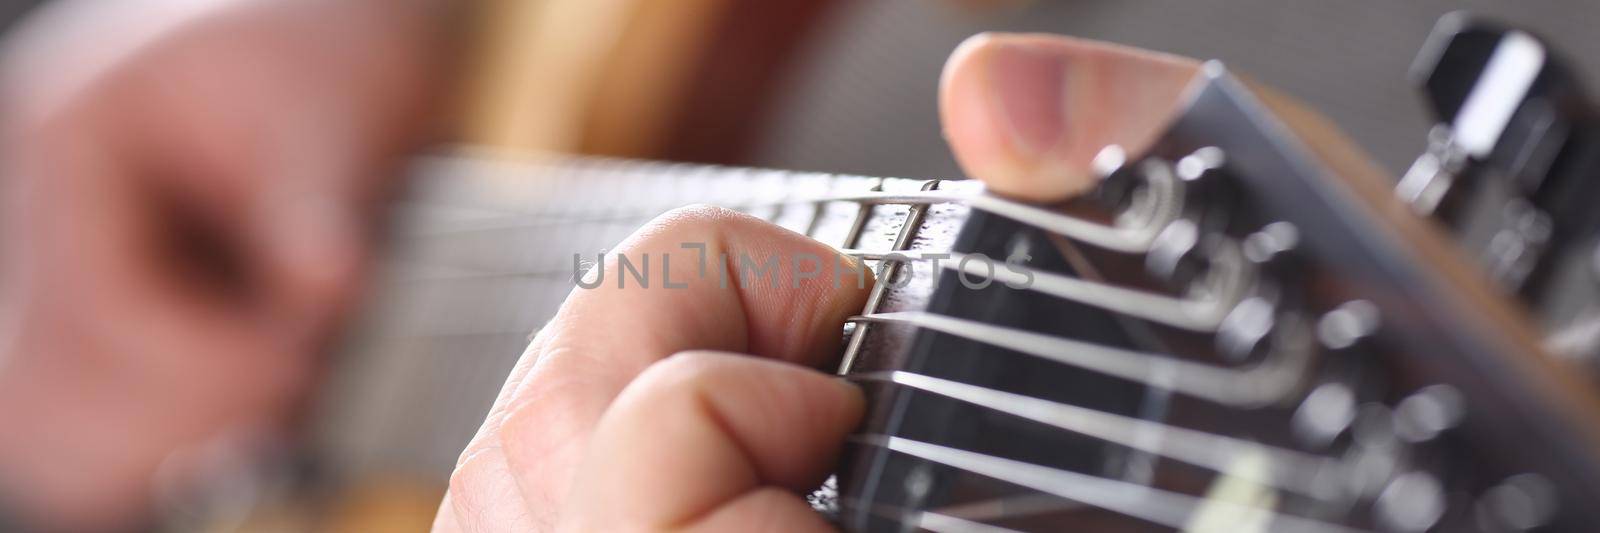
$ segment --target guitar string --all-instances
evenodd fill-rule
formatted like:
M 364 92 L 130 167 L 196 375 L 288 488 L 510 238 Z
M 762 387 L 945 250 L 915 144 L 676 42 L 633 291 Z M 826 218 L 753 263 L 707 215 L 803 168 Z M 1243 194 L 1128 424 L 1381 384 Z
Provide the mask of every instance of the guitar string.
M 967 256 L 953 252 L 938 254 L 930 252 L 869 252 L 847 249 L 843 253 L 870 260 L 892 259 L 922 261 L 937 257 L 949 259 L 938 263 L 939 267 L 1010 284 L 1027 283 L 1027 289 L 1157 323 L 1198 332 L 1214 332 L 1240 295 L 1242 283 L 1235 283 L 1231 292 L 1224 297 L 1174 297 L 1066 276 L 1020 265 L 1008 265 L 1005 269 L 995 268 L 993 264 L 967 261 Z M 405 278 L 400 281 L 418 282 L 483 277 L 541 277 L 558 271 L 523 271 L 511 270 L 498 272 L 472 272 Z M 642 217 L 625 219 L 634 222 Z
M 1059 513 L 1080 511 L 1089 508 L 1081 503 L 1038 492 L 1004 496 L 971 502 L 952 504 L 932 509 L 931 512 L 967 521 L 980 523 L 987 520 L 1012 519 L 1050 513 Z
M 1068 276 L 1022 265 L 995 266 L 992 262 L 968 261 L 968 255 L 955 252 L 907 251 L 875 252 L 844 248 L 841 253 L 864 260 L 932 263 L 943 269 L 983 278 L 1025 290 L 1034 291 L 1147 321 L 1196 332 L 1214 332 L 1242 293 L 1242 283 L 1233 284 L 1236 289 L 1225 296 L 1176 297 Z M 522 269 L 461 271 L 397 276 L 394 281 L 405 283 L 415 283 L 503 277 L 534 278 L 554 278 L 573 275 L 571 269 L 558 268 L 553 270 Z
M 970 256 L 957 252 L 867 252 L 856 250 L 843 250 L 847 254 L 870 260 L 932 263 L 943 269 L 980 277 L 1021 290 L 1029 290 L 1152 322 L 1196 332 L 1214 332 L 1242 295 L 1243 283 L 1233 283 L 1233 290 L 1222 296 L 1176 297 L 1063 275 L 1019 264 L 1009 264 L 999 268 L 989 261 L 969 261 Z
M 1046 493 L 1116 513 L 1172 528 L 1183 529 L 1200 509 L 1213 510 L 1229 516 L 1257 518 L 1269 524 L 1266 530 L 1297 533 L 1347 533 L 1359 530 L 1308 518 L 1285 514 L 1264 507 L 1214 499 L 1207 499 L 1114 479 L 1060 469 L 889 435 L 857 434 L 849 438 L 854 443 L 882 448 L 901 454 Z
M 790 199 L 731 205 L 725 207 L 742 211 L 839 202 L 860 205 L 926 205 L 956 203 L 1009 218 L 1025 224 L 1107 250 L 1126 253 L 1147 252 L 1157 233 L 1149 228 L 1124 228 L 1084 219 L 982 193 L 936 190 L 908 192 L 871 192 L 835 194 L 803 199 Z M 512 220 L 496 219 L 488 222 L 458 223 L 454 227 L 436 228 L 410 235 L 416 237 L 433 237 L 473 232 L 536 229 L 546 220 L 530 221 L 521 216 L 504 217 Z M 640 217 L 646 218 L 661 211 L 657 210 L 640 210 Z M 541 217 L 550 215 L 530 215 L 530 217 Z
M 1182 329 L 1203 332 L 1214 331 L 1238 296 L 1240 283 L 1224 298 L 1176 298 L 1044 272 L 1036 269 L 996 272 L 991 267 L 980 273 L 979 266 L 958 258 L 942 266 L 974 275 L 989 275 L 1001 282 L 1032 274 L 1036 284 L 1032 289 L 1066 299 Z M 739 208 L 749 211 L 755 206 L 782 208 L 795 205 L 822 205 L 829 202 L 854 202 L 864 207 L 874 205 L 930 205 L 940 203 L 965 203 L 974 208 L 989 211 L 1046 230 L 1111 250 L 1136 253 L 1148 250 L 1159 224 L 1140 230 L 1109 226 L 980 193 L 923 190 L 915 192 L 891 192 L 873 191 L 748 205 Z M 793 179 L 805 176 L 827 180 L 868 178 L 688 165 L 666 165 L 619 160 L 593 159 L 585 165 L 625 173 L 630 169 L 643 175 L 650 175 L 649 168 L 664 169 L 686 168 L 703 175 L 735 176 L 755 172 L 768 172 Z M 641 214 L 606 217 L 618 221 L 636 221 L 653 215 Z M 858 215 L 854 221 L 858 226 L 866 218 Z M 487 275 L 516 276 L 508 272 Z M 493 229 L 504 229 L 515 226 L 500 225 Z M 569 219 L 555 223 L 570 224 Z
M 1229 406 L 1254 408 L 1277 401 L 1294 390 L 1309 362 L 1312 350 L 1308 343 L 1294 342 L 1286 349 L 1275 350 L 1264 360 L 1239 370 L 1180 360 L 1172 357 L 1112 347 L 924 311 L 902 311 L 858 316 L 848 319 L 853 322 L 904 324 L 988 344 L 1043 359 Z
M 1339 497 L 1339 485 L 1334 475 L 1338 470 L 1334 460 L 1293 450 L 1111 413 L 904 371 L 886 371 L 852 374 L 847 379 L 864 382 L 890 383 L 973 404 L 1061 429 L 1219 472 L 1229 472 L 1245 455 L 1264 458 L 1268 467 L 1258 474 L 1237 474 L 1249 481 L 1299 493 L 1313 498 L 1333 500 Z M 1152 440 L 1144 437 L 1153 434 L 1159 437 Z

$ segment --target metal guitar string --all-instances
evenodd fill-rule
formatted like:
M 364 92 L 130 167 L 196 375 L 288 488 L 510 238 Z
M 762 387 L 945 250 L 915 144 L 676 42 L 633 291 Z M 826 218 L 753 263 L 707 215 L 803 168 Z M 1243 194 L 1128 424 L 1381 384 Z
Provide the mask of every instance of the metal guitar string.
M 1312 348 L 1303 344 L 1295 348 L 1275 351 L 1265 360 L 1239 370 L 1180 360 L 1171 357 L 1122 349 L 928 312 L 908 311 L 858 316 L 849 319 L 854 322 L 904 324 L 985 343 L 1027 355 L 1071 366 L 1221 404 L 1238 407 L 1258 407 L 1281 399 L 1296 387 L 1309 361 Z
M 1223 297 L 1177 297 L 1087 280 L 1083 278 L 1063 275 L 1022 265 L 1009 265 L 1003 269 L 998 269 L 989 264 L 968 261 L 969 256 L 956 252 L 867 252 L 856 250 L 843 250 L 847 254 L 864 259 L 884 261 L 899 261 L 936 262 L 940 268 L 986 278 L 996 282 L 1017 285 L 1028 285 L 1028 289 L 1059 298 L 1147 321 L 1196 332 L 1214 332 L 1242 293 L 1243 284 L 1235 284 L 1230 294 Z
M 915 192 L 872 192 L 826 195 L 811 198 L 740 204 L 725 206 L 737 210 L 769 209 L 800 205 L 815 205 L 839 202 L 866 206 L 889 205 L 929 205 L 947 203 L 965 204 L 970 207 L 999 215 L 1106 250 L 1128 253 L 1146 252 L 1157 233 L 1146 228 L 1122 228 L 1079 218 L 983 193 L 932 190 Z M 422 232 L 420 236 L 448 235 L 453 233 L 534 228 L 574 223 L 574 219 L 544 220 L 545 216 L 514 214 L 485 221 Z M 642 211 L 638 214 L 629 213 L 603 216 L 577 222 L 627 221 L 650 216 Z
M 966 255 L 954 252 L 939 253 L 920 251 L 890 252 L 874 252 L 846 249 L 841 251 L 847 255 L 865 260 L 896 262 L 936 262 L 941 269 L 963 272 L 967 275 L 985 277 L 1000 283 L 1029 283 L 1031 290 L 1146 321 L 1197 332 L 1214 332 L 1240 295 L 1237 290 L 1226 297 L 1176 297 L 1068 276 L 1019 265 L 1011 265 L 1004 269 L 984 268 L 994 266 L 968 261 Z M 572 275 L 570 268 L 547 271 L 524 271 L 454 273 L 409 277 L 404 280 L 414 282 L 499 276 L 520 277 L 555 277 Z
M 1201 506 L 1227 510 L 1233 514 L 1266 518 L 1274 532 L 1344 533 L 1358 530 L 1315 520 L 1285 514 L 1259 507 L 1202 498 L 1118 480 L 1047 467 L 889 435 L 859 434 L 849 438 L 854 443 L 884 448 L 891 451 L 1005 481 L 1124 515 L 1182 530 Z
M 834 202 L 854 203 L 866 207 L 881 205 L 925 206 L 943 203 L 959 203 L 1108 250 L 1127 253 L 1141 253 L 1148 250 L 1158 228 L 1122 228 L 1085 220 L 1045 209 L 985 194 L 925 189 L 917 192 L 872 192 L 829 195 L 804 199 L 793 199 L 728 206 L 740 210 L 789 207 L 803 205 L 818 206 Z M 950 261 L 941 263 L 943 268 L 964 270 L 967 274 L 991 276 L 995 281 L 1007 282 L 1029 274 L 1033 276 L 1035 290 L 1058 297 L 1173 327 L 1202 332 L 1214 331 L 1231 304 L 1230 298 L 1179 298 L 1104 284 L 1019 266 L 1013 272 L 980 270 L 957 253 L 949 253 Z M 541 224 L 526 220 L 540 216 L 519 214 L 491 220 L 487 225 L 481 221 L 417 234 L 421 236 L 514 229 L 531 229 Z M 916 252 L 871 253 L 846 249 L 847 253 L 866 259 L 923 258 Z M 580 222 L 623 222 L 651 216 L 655 212 L 576 219 Z M 528 276 L 554 273 L 517 271 L 500 273 L 472 273 L 480 275 Z M 845 240 L 854 240 L 865 217 L 857 217 L 856 225 Z M 553 226 L 572 224 L 574 219 L 543 220 Z M 926 183 L 933 186 L 937 179 Z
M 1310 497 L 1328 500 L 1336 499 L 1340 487 L 1331 474 L 1337 471 L 1334 460 L 1297 451 L 1111 413 L 904 371 L 856 373 L 846 377 L 856 381 L 891 383 L 981 406 L 1069 431 L 1219 472 L 1227 472 L 1246 454 L 1264 457 L 1269 466 L 1260 474 L 1237 474 L 1251 482 L 1297 492 Z M 1161 436 L 1153 441 L 1140 437 L 1151 432 Z

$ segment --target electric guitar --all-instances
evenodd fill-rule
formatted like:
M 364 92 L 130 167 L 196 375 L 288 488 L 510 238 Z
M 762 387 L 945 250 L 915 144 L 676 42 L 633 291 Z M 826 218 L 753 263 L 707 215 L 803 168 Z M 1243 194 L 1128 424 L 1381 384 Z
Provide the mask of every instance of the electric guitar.
M 881 281 L 843 334 L 841 373 L 869 391 L 869 416 L 850 442 L 836 478 L 813 498 L 848 531 L 1588 531 L 1600 516 L 1600 396 L 1594 359 L 1600 350 L 1600 209 L 1595 208 L 1600 133 L 1587 97 L 1551 50 L 1527 33 L 1455 16 L 1437 27 L 1414 71 L 1438 121 L 1428 150 L 1396 185 L 1315 115 L 1208 62 L 1187 91 L 1185 103 L 1153 147 L 1138 154 L 1108 146 L 1095 161 L 1101 178 L 1092 193 L 1061 205 L 1033 205 L 993 196 L 972 182 L 843 176 L 574 157 L 515 159 L 444 154 L 421 162 L 413 201 L 404 206 L 381 308 L 361 339 L 363 353 L 500 351 L 510 361 L 574 285 L 573 254 L 594 254 L 660 212 L 687 203 L 716 203 L 751 213 L 866 259 Z M 496 372 L 459 376 L 442 356 L 435 373 L 498 389 Z M 449 407 L 404 404 L 394 417 L 448 417 Z M 421 436 L 367 461 L 399 460 L 412 447 L 445 446 Z M 484 306 L 507 310 L 489 322 L 450 310 Z

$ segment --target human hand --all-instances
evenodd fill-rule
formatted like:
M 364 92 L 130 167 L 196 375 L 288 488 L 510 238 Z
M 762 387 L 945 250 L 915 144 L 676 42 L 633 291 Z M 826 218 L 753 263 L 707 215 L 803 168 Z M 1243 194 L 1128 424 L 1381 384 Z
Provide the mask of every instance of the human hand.
M 316 374 L 316 356 L 359 288 L 372 227 L 401 155 L 422 139 L 440 46 L 415 2 L 238 0 L 189 2 L 88 0 L 53 5 L 8 41 L 0 81 L 0 201 L 0 317 L 0 500 L 43 527 L 73 530 L 121 528 L 149 512 L 156 470 L 175 455 L 239 433 L 271 430 L 285 421 Z
M 862 410 L 859 392 L 810 368 L 827 368 L 837 351 L 841 321 L 862 308 L 865 290 L 824 277 L 791 285 L 720 288 L 702 275 L 683 290 L 603 287 L 576 291 L 518 362 L 483 427 L 462 455 L 434 531 L 825 531 L 830 527 L 801 500 L 801 492 L 820 483 Z M 1102 145 L 1117 142 L 1137 151 L 1150 142 L 1199 66 L 1194 61 L 1095 43 L 1042 35 L 982 35 L 968 40 L 952 56 L 942 81 L 940 106 L 947 138 L 965 170 L 1001 194 L 1042 201 L 1059 199 L 1091 186 L 1090 161 Z M 671 272 L 694 272 L 694 253 L 678 248 L 681 243 L 706 242 L 729 253 L 830 256 L 826 247 L 762 222 L 718 209 L 677 211 L 636 234 L 617 249 L 626 256 L 671 255 Z M 704 350 L 755 354 L 750 358 Z

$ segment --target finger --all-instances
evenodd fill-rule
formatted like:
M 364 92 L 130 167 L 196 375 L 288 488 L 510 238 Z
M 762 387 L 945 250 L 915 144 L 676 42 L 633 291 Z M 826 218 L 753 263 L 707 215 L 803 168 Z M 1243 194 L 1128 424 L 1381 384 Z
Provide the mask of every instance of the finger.
M 1094 157 L 1107 144 L 1118 144 L 1135 153 L 1145 148 L 1180 103 L 1182 93 L 1198 71 L 1199 63 L 1191 59 L 1120 46 L 1051 35 L 985 33 L 964 41 L 948 60 L 941 80 L 940 109 L 945 137 L 965 171 L 999 193 L 1032 200 L 1055 201 L 1080 193 L 1093 185 L 1091 164 Z
M 625 390 L 598 425 L 562 529 L 588 531 L 661 530 L 682 528 L 724 531 L 756 531 L 779 527 L 777 520 L 798 520 L 787 527 L 811 525 L 819 532 L 827 527 L 797 493 L 817 486 L 829 470 L 846 434 L 858 424 L 864 404 L 858 388 L 835 378 L 786 363 L 708 352 L 690 352 L 659 362 Z
M 539 349 L 523 356 L 540 358 L 518 385 L 503 390 L 501 406 L 467 448 L 451 482 L 457 516 L 491 512 L 480 506 L 504 495 L 463 495 L 497 483 L 472 481 L 514 477 L 526 505 L 539 523 L 550 524 L 567 492 L 595 421 L 627 383 L 656 360 L 681 351 L 703 349 L 744 352 L 819 367 L 837 355 L 843 320 L 861 309 L 872 277 L 858 263 L 817 242 L 745 215 L 723 209 L 698 207 L 678 210 L 663 216 L 622 243 L 597 271 L 600 285 L 593 289 L 577 289 L 538 337 Z M 627 257 L 637 268 L 647 257 L 654 284 L 643 288 L 634 278 L 620 279 L 619 257 Z M 740 259 L 772 267 L 764 276 L 740 268 Z M 739 283 L 742 270 L 750 283 Z
M 344 311 L 359 286 L 378 203 L 400 155 L 420 141 L 431 93 L 429 54 L 421 52 L 425 39 L 396 38 L 405 32 L 370 31 L 370 22 L 338 9 L 294 9 L 268 3 L 220 15 L 207 24 L 186 26 L 154 38 L 147 52 L 101 84 L 117 88 L 106 95 L 114 135 L 140 176 L 179 207 L 193 211 L 197 224 L 213 232 L 243 269 L 245 288 L 266 314 L 261 321 L 278 323 L 283 337 L 313 337 Z
M 539 358 L 542 348 L 541 338 L 536 338 L 514 366 L 478 432 L 458 461 L 441 504 L 432 531 L 439 533 L 462 531 L 495 531 L 494 525 L 517 531 L 539 531 L 543 529 L 533 522 L 527 510 L 521 503 L 520 493 L 500 445 L 498 436 L 507 412 L 507 404 Z
M 78 127 L 32 129 L 26 143 L 8 146 L 7 168 L 17 180 L 7 184 L 7 198 L 22 209 L 7 210 L 7 228 L 26 238 L 7 239 L 7 271 L 21 276 L 10 301 L 27 307 L 27 326 L 15 341 L 16 353 L 36 355 L 11 361 L 3 386 L 8 398 L 48 398 L 65 399 L 28 410 L 40 424 L 18 426 L 38 446 L 25 450 L 28 471 L 16 477 L 36 481 L 34 494 L 49 516 L 91 521 L 138 515 L 145 507 L 149 481 L 173 450 L 206 441 L 237 424 L 270 424 L 307 381 L 305 365 L 287 354 L 276 337 L 263 335 L 236 313 L 197 298 L 169 272 L 158 270 L 151 238 L 158 234 L 117 156 L 91 131 Z M 84 468 L 61 472 L 52 467 L 68 457 Z M 47 443 L 74 443 L 65 448 Z M 72 419 L 72 424 L 46 422 Z

